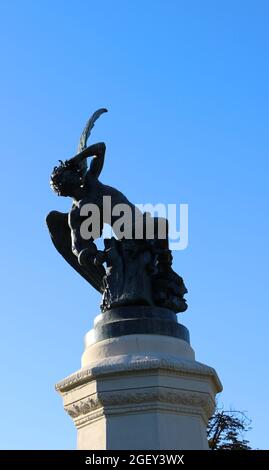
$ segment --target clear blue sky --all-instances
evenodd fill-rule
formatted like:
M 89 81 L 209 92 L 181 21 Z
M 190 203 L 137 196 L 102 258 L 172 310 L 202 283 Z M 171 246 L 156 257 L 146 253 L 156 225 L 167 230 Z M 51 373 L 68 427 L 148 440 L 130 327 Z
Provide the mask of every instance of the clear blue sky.
M 67 210 L 71 203 L 52 194 L 48 185 L 50 171 L 57 161 L 74 155 L 82 127 L 92 111 L 103 105 L 110 113 L 100 119 L 94 129 L 91 141 L 106 140 L 108 152 L 101 180 L 119 188 L 134 202 L 189 203 L 189 245 L 186 251 L 174 253 L 174 267 L 183 276 L 188 289 L 189 310 L 179 318 L 190 330 L 192 344 L 199 360 L 215 367 L 225 387 L 219 401 L 226 406 L 247 411 L 254 423 L 249 438 L 253 447 L 268 448 L 268 223 L 269 3 L 261 0 L 211 0 L 62 1 L 0 0 L 0 44 L 1 52 L 0 99 L 1 106 L 0 123 L 2 165 L 1 296 L 1 401 L 0 448 L 39 449 L 76 448 L 76 433 L 71 419 L 64 413 L 60 397 L 54 392 L 54 384 L 79 368 L 84 336 L 98 311 L 99 295 L 64 262 L 52 246 L 44 223 L 45 215 L 52 209 Z

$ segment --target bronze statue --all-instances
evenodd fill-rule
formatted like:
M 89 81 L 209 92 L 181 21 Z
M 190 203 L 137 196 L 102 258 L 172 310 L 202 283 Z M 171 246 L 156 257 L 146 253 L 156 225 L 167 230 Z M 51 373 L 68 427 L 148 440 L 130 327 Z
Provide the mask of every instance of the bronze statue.
M 165 219 L 151 218 L 149 214 L 143 214 L 118 190 L 100 182 L 99 178 L 104 163 L 106 147 L 103 142 L 94 144 L 87 148 L 87 142 L 96 119 L 108 110 L 103 108 L 96 111 L 89 120 L 81 136 L 77 155 L 55 167 L 52 173 L 50 183 L 52 188 L 58 195 L 73 198 L 73 203 L 69 214 L 55 211 L 48 214 L 47 223 L 54 245 L 69 264 L 95 288 L 103 294 L 101 310 L 105 312 L 117 307 L 128 306 L 156 306 L 166 308 L 176 313 L 184 311 L 187 307 L 184 296 L 187 291 L 183 281 L 172 269 L 172 256 L 168 244 L 168 223 Z M 84 237 L 81 228 L 83 223 L 87 217 L 83 211 L 87 204 L 94 205 L 98 208 L 101 218 L 101 222 L 90 237 Z M 120 237 L 122 232 L 118 224 L 121 215 L 113 210 L 119 205 L 125 205 L 130 212 L 132 219 L 127 236 Z M 98 250 L 93 240 L 101 237 L 104 223 L 111 225 L 117 238 L 104 239 L 104 250 Z M 147 239 L 146 222 L 151 220 L 153 227 L 153 235 L 151 239 Z M 139 219 L 142 229 L 142 234 L 137 240 L 136 235 L 136 224 Z M 165 234 L 161 239 L 158 235 L 159 222 L 163 222 Z M 110 210 L 104 205 L 106 200 L 110 201 Z M 87 165 L 88 157 L 92 157 L 89 169 Z

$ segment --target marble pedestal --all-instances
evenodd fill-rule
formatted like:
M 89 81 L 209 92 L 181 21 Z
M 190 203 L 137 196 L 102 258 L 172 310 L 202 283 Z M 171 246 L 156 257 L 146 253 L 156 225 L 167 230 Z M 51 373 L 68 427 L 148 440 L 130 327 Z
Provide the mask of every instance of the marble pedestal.
M 73 420 L 78 432 L 78 449 L 95 450 L 99 449 L 114 450 L 169 450 L 208 449 L 206 430 L 207 423 L 215 408 L 215 395 L 223 389 L 214 369 L 196 361 L 194 353 L 185 334 L 180 333 L 176 335 L 131 333 L 113 337 L 110 328 L 97 332 L 96 325 L 100 319 L 95 324 L 95 329 L 88 333 L 86 337 L 81 369 L 57 384 L 56 388 L 63 398 L 64 408 Z

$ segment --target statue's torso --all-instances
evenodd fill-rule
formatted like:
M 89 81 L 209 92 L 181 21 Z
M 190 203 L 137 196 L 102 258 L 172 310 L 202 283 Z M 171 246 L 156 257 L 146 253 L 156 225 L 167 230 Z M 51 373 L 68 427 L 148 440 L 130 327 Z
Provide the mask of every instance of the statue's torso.
M 114 188 L 103 184 L 97 179 L 87 175 L 87 179 L 85 183 L 85 197 L 72 206 L 69 216 L 69 224 L 71 229 L 77 228 L 86 217 L 81 215 L 81 208 L 87 204 L 93 204 L 97 206 L 100 214 L 100 225 L 102 230 L 104 222 L 112 225 L 119 218 L 119 214 L 113 216 L 113 209 L 120 204 L 124 204 L 130 208 L 133 215 L 138 210 L 121 192 Z

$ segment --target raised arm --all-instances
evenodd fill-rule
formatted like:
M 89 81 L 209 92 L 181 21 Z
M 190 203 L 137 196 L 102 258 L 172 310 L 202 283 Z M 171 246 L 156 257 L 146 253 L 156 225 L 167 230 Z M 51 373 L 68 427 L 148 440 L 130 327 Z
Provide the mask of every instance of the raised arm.
M 98 178 L 100 174 L 103 167 L 106 148 L 105 142 L 100 142 L 85 148 L 81 153 L 70 159 L 67 161 L 71 164 L 79 166 L 80 165 L 84 165 L 84 163 L 88 157 L 93 157 L 90 167 L 88 171 L 94 177 Z M 87 168 L 86 163 L 85 165 L 85 171 Z
M 105 156 L 106 146 L 104 142 L 100 142 L 102 143 L 96 143 L 89 147 L 92 149 L 90 156 L 93 156 L 93 158 L 90 165 L 90 169 L 89 170 L 91 175 L 97 178 L 98 178 L 102 170 L 104 164 L 104 160 Z

